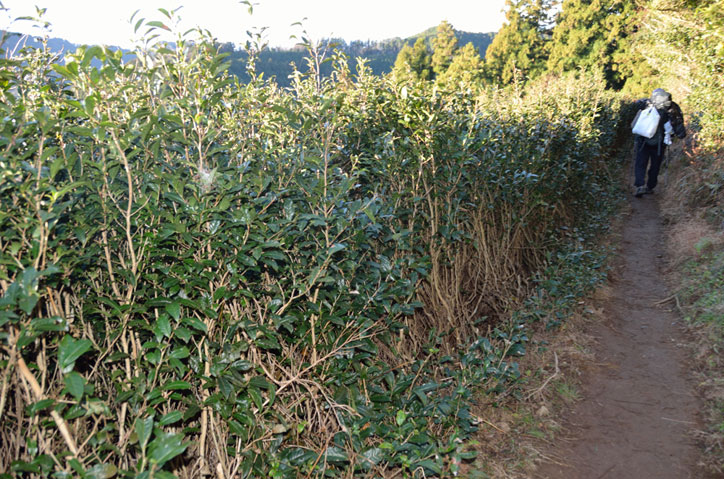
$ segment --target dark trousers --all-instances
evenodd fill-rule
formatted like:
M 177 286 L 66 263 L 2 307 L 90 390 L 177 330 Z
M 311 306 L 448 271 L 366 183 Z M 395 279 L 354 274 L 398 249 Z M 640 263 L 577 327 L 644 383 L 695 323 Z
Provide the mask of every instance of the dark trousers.
M 635 179 L 634 186 L 638 187 L 646 184 L 649 189 L 654 189 L 658 181 L 658 176 L 665 150 L 665 145 L 648 145 L 643 142 L 636 142 L 635 146 L 636 150 L 635 165 Z M 648 180 L 646 177 L 648 167 Z

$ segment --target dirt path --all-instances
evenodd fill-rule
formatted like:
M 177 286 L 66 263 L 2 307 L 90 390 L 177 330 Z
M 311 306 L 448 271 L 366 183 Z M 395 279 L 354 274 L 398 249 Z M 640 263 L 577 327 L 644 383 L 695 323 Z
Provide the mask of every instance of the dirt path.
M 575 405 L 566 420 L 568 424 L 554 449 L 545 453 L 553 462 L 542 464 L 534 477 L 540 479 L 634 479 L 681 479 L 706 477 L 696 468 L 697 450 L 691 433 L 697 426 L 699 403 L 695 396 L 683 349 L 679 344 L 682 337 L 680 318 L 659 303 L 669 295 L 663 280 L 662 224 L 656 199 L 647 195 L 640 199 L 631 198 L 631 214 L 625 219 L 619 261 L 614 271 L 611 297 L 598 306 L 603 308 L 605 320 L 591 332 L 596 339 L 594 368 L 586 373 L 582 390 L 583 400 Z

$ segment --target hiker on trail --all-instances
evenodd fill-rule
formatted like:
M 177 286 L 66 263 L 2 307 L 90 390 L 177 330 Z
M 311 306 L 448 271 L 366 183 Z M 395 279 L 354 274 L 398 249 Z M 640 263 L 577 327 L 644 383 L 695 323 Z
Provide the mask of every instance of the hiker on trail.
M 656 88 L 652 93 L 651 98 L 637 100 L 634 104 L 638 112 L 633 124 L 635 155 L 635 170 L 634 195 L 638 198 L 645 194 L 652 194 L 658 182 L 658 175 L 665 153 L 666 147 L 671 144 L 671 133 L 675 134 L 678 138 L 682 139 L 687 135 L 681 109 L 672 99 L 671 94 L 660 88 Z

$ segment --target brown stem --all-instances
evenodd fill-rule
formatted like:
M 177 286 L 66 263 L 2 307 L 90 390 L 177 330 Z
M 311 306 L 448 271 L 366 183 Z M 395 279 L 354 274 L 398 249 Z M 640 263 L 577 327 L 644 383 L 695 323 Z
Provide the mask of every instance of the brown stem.
M 18 370 L 21 376 L 29 385 L 37 402 L 45 398 L 42 390 L 36 379 L 27 366 L 22 356 L 16 353 Z M 69 430 L 67 425 L 58 412 L 53 409 L 50 413 L 68 447 L 76 458 L 78 457 L 78 450 L 74 439 Z

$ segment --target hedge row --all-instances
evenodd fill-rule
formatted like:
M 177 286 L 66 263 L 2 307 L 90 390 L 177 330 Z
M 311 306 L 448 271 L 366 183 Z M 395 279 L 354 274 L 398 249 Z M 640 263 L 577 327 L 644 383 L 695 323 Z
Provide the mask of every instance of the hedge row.
M 594 76 L 552 79 L 521 93 L 476 90 L 468 86 L 447 90 L 372 76 L 363 64 L 353 75 L 340 60 L 330 80 L 297 74 L 291 89 L 282 90 L 259 79 L 243 85 L 230 76 L 211 42 L 188 42 L 181 37 L 173 49 L 160 43 L 138 51 L 135 62 L 124 63 L 119 54 L 93 46 L 60 61 L 43 50 L 24 50 L 17 59 L 1 60 L 0 221 L 0 356 L 3 373 L 0 466 L 6 477 L 219 477 L 380 476 L 391 470 L 447 475 L 472 455 L 459 444 L 477 425 L 470 411 L 471 384 L 492 392 L 518 377 L 513 358 L 524 352 L 526 335 L 504 321 L 528 290 L 528 278 L 545 264 L 545 255 L 557 243 L 561 229 L 597 209 L 609 171 L 603 159 L 615 136 L 619 105 Z

